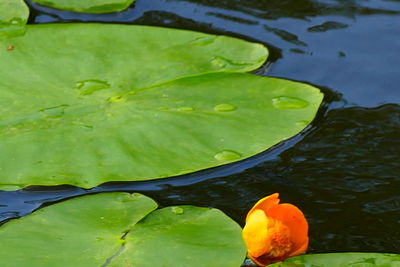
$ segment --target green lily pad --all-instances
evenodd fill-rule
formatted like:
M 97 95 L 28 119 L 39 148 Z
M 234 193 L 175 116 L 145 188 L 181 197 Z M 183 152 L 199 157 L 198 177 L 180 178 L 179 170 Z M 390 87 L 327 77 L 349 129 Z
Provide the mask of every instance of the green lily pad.
M 173 267 L 182 266 L 192 266 L 229 267 L 240 266 L 244 261 L 246 254 L 246 248 L 241 238 L 241 228 L 234 222 L 228 219 L 221 211 L 215 209 L 192 207 L 194 206 L 180 206 L 178 207 L 169 207 L 159 210 L 153 212 L 133 227 L 131 231 L 127 236 L 124 250 L 111 262 L 110 267 L 129 266 L 128 263 L 135 267 L 158 266 L 169 266 Z
M 76 198 L 43 208 L 25 217 L 10 221 L 0 227 L 0 265 L 9 267 L 40 266 L 52 266 L 56 267 L 71 266 L 84 267 L 97 266 L 164 266 L 169 267 L 188 266 L 188 260 L 191 266 L 203 266 L 204 262 L 212 258 L 211 264 L 206 266 L 239 266 L 243 261 L 246 253 L 246 249 L 241 238 L 241 228 L 228 217 L 218 210 L 187 206 L 169 207 L 153 212 L 157 205 L 153 200 L 140 194 L 116 193 L 104 193 Z
M 272 267 L 304 267 L 308 266 L 317 267 L 366 267 L 372 266 L 387 267 L 400 267 L 400 254 L 372 253 L 329 253 L 327 254 L 311 254 L 294 257 L 281 262 L 270 265 Z
M 110 257 L 120 249 L 122 242 L 121 237 L 134 225 L 152 211 L 156 209 L 157 205 L 153 200 L 140 194 L 116 193 L 101 194 L 76 198 L 41 209 L 28 216 L 8 222 L 0 227 L 0 237 L 2 241 L 0 245 L 0 266 L 101 266 Z
M 67 25 L 44 25 L 29 27 L 25 36 L 0 41 L 0 45 L 15 45 L 14 51 L 0 50 L 0 66 L 11 71 L 2 73 L 0 83 L 0 161 L 0 184 L 10 186 L 47 185 L 69 184 L 88 188 L 110 181 L 137 181 L 175 176 L 225 164 L 252 156 L 298 133 L 314 118 L 323 97 L 318 89 L 302 83 L 235 72 L 249 71 L 260 66 L 267 56 L 267 50 L 261 45 L 221 36 L 215 36 L 192 32 L 151 27 L 89 24 L 71 24 Z
M 5 36 L 14 36 L 19 35 L 24 33 L 26 24 L 29 16 L 29 9 L 23 0 L 0 0 L 0 37 Z M 11 48 L 8 49 L 11 50 Z
M 130 6 L 136 0 L 66 0 L 30 0 L 32 1 L 45 6 L 52 7 L 58 9 L 77 12 L 94 13 L 105 13 L 116 12 L 124 10 Z

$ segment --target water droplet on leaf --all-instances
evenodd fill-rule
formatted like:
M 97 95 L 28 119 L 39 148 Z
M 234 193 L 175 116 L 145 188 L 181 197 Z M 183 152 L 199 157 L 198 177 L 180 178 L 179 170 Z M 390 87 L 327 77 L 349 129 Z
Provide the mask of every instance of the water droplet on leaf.
M 215 111 L 223 112 L 227 112 L 236 110 L 236 107 L 234 105 L 228 104 L 218 104 L 220 105 L 216 105 L 214 108 Z
M 236 160 L 242 157 L 241 156 L 238 152 L 237 152 L 230 150 L 223 150 L 219 152 L 213 157 L 219 161 L 231 161 Z
M 215 41 L 216 37 L 214 36 L 206 36 L 204 37 L 199 37 L 190 42 L 192 43 L 191 44 L 195 46 L 203 46 L 211 44 Z
M 211 64 L 215 67 L 217 68 L 221 68 L 225 67 L 228 63 L 227 60 L 221 57 L 215 56 L 217 57 L 215 57 L 211 60 Z
M 241 62 L 236 62 L 226 58 L 220 56 L 216 56 L 212 58 L 211 63 L 215 68 L 219 69 L 223 68 L 230 69 L 237 69 L 238 67 L 242 68 L 249 65 L 253 65 L 251 63 Z
M 120 102 L 124 100 L 124 97 L 120 95 L 116 95 L 118 96 L 114 96 L 110 98 L 109 97 L 109 102 L 116 103 Z
M 76 83 L 75 87 L 78 89 L 82 90 L 80 94 L 81 95 L 90 95 L 97 91 L 109 88 L 110 86 L 110 84 L 104 81 L 96 80 L 83 80 L 85 81 L 80 81 Z
M 50 118 L 59 118 L 63 116 L 65 112 L 65 109 L 70 105 L 64 105 L 66 104 L 62 105 L 61 105 L 53 107 L 47 108 L 40 110 L 44 115 L 45 117 Z
M 171 210 L 174 214 L 179 215 L 183 214 L 184 213 L 184 209 L 180 207 L 172 207 Z
M 280 96 L 272 99 L 272 104 L 273 102 L 274 107 L 278 108 L 289 109 L 301 109 L 306 107 L 307 105 L 308 107 L 308 102 L 299 98 L 287 96 Z
M 24 19 L 20 18 L 14 18 L 10 20 L 6 20 L 8 19 L 3 17 L 1 18 L 0 19 L 0 36 L 7 36 L 12 37 L 22 35 L 25 33 L 25 25 L 26 21 Z M 7 16 L 7 13 L 3 15 Z

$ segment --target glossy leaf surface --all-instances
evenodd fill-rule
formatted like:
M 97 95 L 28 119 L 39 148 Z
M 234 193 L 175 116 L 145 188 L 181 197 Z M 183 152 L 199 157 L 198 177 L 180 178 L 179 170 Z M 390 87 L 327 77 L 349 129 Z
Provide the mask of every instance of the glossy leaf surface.
M 158 206 L 153 200 L 140 194 L 116 193 L 105 193 L 76 198 L 46 207 L 20 219 L 13 220 L 0 227 L 0 265 L 12 267 L 67 266 L 87 267 L 94 266 L 164 266 L 168 267 L 191 266 L 223 266 L 240 266 L 245 257 L 246 249 L 241 238 L 241 228 L 233 221 L 219 210 L 189 206 L 169 207 L 152 212 Z
M 178 206 L 176 207 L 169 207 L 159 210 L 153 212 L 140 222 L 134 226 L 131 232 L 127 235 L 125 249 L 114 259 L 110 265 L 115 267 L 122 266 L 127 262 L 137 267 L 154 266 L 187 266 L 200 267 L 206 265 L 212 267 L 230 267 L 239 266 L 243 263 L 246 253 L 246 248 L 241 237 L 241 227 L 220 211 L 215 209 L 192 207 L 194 206 Z
M 349 267 L 371 267 L 375 266 L 384 267 L 391 267 L 400 266 L 400 254 L 371 253 L 330 253 L 326 254 L 311 254 L 289 258 L 283 262 L 277 263 L 270 265 L 272 267 L 304 267 L 308 266 L 319 267 L 340 267 L 344 266 Z
M 130 6 L 136 0 L 66 0 L 33 0 L 31 1 L 42 5 L 64 10 L 72 11 L 76 12 L 95 13 L 107 13 L 120 11 L 124 10 Z
M 8 222 L 0 227 L 0 266 L 100 266 L 121 247 L 121 237 L 136 223 L 152 211 L 157 208 L 157 204 L 151 199 L 142 195 L 136 194 L 131 195 L 127 193 L 108 193 L 77 198 L 59 203 L 39 210 L 28 216 Z
M 45 25 L 30 27 L 24 37 L 10 39 L 5 42 L 16 46 L 13 51 L 0 51 L 1 64 L 14 71 L 2 73 L 0 103 L 0 167 L 0 184 L 5 185 L 46 185 L 69 184 L 88 188 L 110 181 L 129 181 L 153 179 L 174 176 L 224 164 L 252 156 L 298 133 L 314 118 L 322 99 L 322 95 L 319 90 L 309 85 L 283 80 L 233 72 L 249 71 L 260 66 L 265 59 L 268 51 L 262 46 L 223 36 L 218 37 L 192 32 L 137 26 L 97 25 L 73 25 Z
M 23 0 L 0 0 L 0 38 L 4 36 L 13 36 L 18 35 L 23 33 L 29 16 L 29 9 Z M 11 48 L 8 49 L 11 50 Z

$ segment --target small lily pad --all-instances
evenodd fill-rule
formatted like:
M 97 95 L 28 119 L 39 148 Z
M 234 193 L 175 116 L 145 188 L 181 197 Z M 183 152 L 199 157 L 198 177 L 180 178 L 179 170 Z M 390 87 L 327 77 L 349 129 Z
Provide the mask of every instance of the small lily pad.
M 246 256 L 246 249 L 241 238 L 241 227 L 219 210 L 189 206 L 168 207 L 160 210 L 152 211 L 158 206 L 153 200 L 140 194 L 116 193 L 103 193 L 95 195 L 90 195 L 69 200 L 43 208 L 23 218 L 12 220 L 0 227 L 0 265 L 12 267 L 71 266 L 81 267 L 100 266 L 133 266 L 137 267 L 156 266 L 177 267 L 182 266 L 210 266 L 221 267 L 240 266 Z
M 33 2 L 46 6 L 58 9 L 76 12 L 93 13 L 107 13 L 116 12 L 124 10 L 130 6 L 136 0 L 66 0 L 68 1 L 62 0 L 30 0 Z

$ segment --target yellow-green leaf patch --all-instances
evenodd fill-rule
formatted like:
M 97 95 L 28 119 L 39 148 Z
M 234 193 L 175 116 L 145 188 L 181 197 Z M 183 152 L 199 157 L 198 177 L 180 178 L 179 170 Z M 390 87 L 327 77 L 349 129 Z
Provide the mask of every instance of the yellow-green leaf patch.
M 14 36 L 19 35 L 24 33 L 25 28 L 29 15 L 29 9 L 23 0 L 0 0 L 0 38 L 3 38 L 5 36 Z M 14 48 L 12 46 L 8 46 L 6 50 L 10 51 Z

